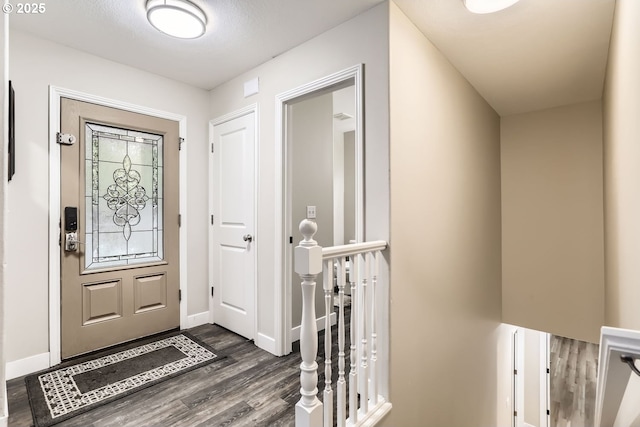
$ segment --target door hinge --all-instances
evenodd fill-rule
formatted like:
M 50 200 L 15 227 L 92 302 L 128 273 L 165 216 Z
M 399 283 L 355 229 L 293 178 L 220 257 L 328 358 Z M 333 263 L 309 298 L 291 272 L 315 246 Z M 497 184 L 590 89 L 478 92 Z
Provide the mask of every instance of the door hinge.
M 293 244 L 293 236 L 290 236 L 289 241 L 290 244 Z
M 211 146 L 211 153 L 214 153 L 214 144 L 212 141 Z
M 58 144 L 65 145 L 73 145 L 76 141 L 76 137 L 74 136 L 75 135 L 58 132 L 56 134 L 56 140 Z
M 517 411 L 514 411 L 514 417 L 517 417 Z
M 178 214 L 178 226 L 181 227 L 181 214 Z
M 180 137 L 178 142 L 179 150 L 179 152 L 182 148 L 182 144 L 185 142 L 184 138 Z
M 214 297 L 214 288 L 215 287 L 211 286 L 211 297 Z
M 183 291 L 179 290 L 178 291 L 179 303 L 182 299 L 182 292 Z
M 514 375 L 517 375 L 518 372 L 517 369 L 514 369 Z
M 550 411 L 548 408 L 546 411 L 547 416 L 548 415 L 550 415 Z
M 214 216 L 212 213 L 210 220 L 211 218 L 211 225 L 214 225 Z

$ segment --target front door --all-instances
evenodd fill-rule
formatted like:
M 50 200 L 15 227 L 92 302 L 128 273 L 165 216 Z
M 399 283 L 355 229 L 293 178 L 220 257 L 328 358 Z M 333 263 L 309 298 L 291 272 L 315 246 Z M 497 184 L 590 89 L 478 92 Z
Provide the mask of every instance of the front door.
M 212 198 L 213 218 L 213 237 L 211 258 L 214 283 L 213 314 L 214 322 L 249 339 L 254 339 L 255 299 L 255 275 L 256 245 L 254 237 L 255 169 L 255 112 L 213 126 Z
M 60 213 L 61 227 L 61 356 L 65 358 L 174 328 L 179 327 L 179 293 L 178 154 L 179 134 L 177 122 L 70 99 L 61 98 L 61 133 L 75 136 L 74 144 L 63 144 L 71 138 L 64 138 L 60 147 L 61 165 Z

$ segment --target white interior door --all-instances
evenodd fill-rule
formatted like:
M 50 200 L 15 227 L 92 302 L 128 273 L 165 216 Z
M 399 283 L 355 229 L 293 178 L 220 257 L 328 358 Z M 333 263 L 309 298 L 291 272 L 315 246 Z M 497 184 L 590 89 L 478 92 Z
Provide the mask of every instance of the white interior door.
M 213 298 L 212 309 L 214 322 L 247 338 L 253 339 L 255 334 L 256 255 L 255 228 L 255 112 L 250 112 L 239 117 L 213 125 L 212 170 L 212 232 L 211 259 L 213 282 Z

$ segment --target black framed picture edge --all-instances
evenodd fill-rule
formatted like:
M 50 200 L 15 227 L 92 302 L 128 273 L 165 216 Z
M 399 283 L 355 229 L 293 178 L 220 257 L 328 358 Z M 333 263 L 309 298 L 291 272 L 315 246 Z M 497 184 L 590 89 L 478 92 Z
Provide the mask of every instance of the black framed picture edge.
M 11 79 L 9 80 L 8 91 L 9 98 L 8 113 L 8 181 L 11 181 L 15 173 L 15 93 Z

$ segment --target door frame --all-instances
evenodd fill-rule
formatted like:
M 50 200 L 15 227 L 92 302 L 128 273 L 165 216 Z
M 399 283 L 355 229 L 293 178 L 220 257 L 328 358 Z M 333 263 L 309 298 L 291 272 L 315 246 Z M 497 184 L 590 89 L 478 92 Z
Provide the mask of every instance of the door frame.
M 255 103 L 211 120 L 209 123 L 209 143 L 213 146 L 214 127 L 252 113 L 254 114 L 254 190 L 253 194 L 254 204 L 253 220 L 254 222 L 254 239 L 256 240 L 255 249 L 253 253 L 253 261 L 255 274 L 253 286 L 254 296 L 254 307 L 253 305 L 254 316 L 253 333 L 254 341 L 258 347 L 270 350 L 270 347 L 260 342 L 258 331 L 258 248 L 260 247 L 258 222 L 259 178 L 259 162 L 260 158 L 259 151 L 259 117 L 258 104 Z M 208 172 L 208 190 L 210 218 L 217 214 L 214 211 L 214 198 L 213 189 L 211 183 L 214 177 L 213 148 L 209 149 Z M 212 262 L 208 258 L 208 275 L 210 288 L 215 287 L 215 282 L 214 271 Z M 214 301 L 212 293 L 209 291 L 209 322 L 214 324 Z M 213 252 L 213 225 L 210 219 L 209 225 L 208 240 L 209 255 Z
M 513 427 L 524 427 L 524 364 L 525 342 L 525 330 L 518 327 L 512 333 L 512 397 L 511 418 Z
M 550 402 L 550 342 L 551 334 L 546 332 L 539 332 L 540 342 L 540 405 L 540 427 L 550 427 L 550 411 L 551 407 Z
M 356 106 L 355 134 L 356 164 L 356 242 L 362 242 L 364 238 L 364 70 L 364 64 L 358 64 L 279 94 L 276 96 L 275 115 L 276 177 L 275 200 L 276 215 L 274 251 L 276 268 L 274 285 L 275 349 L 277 355 L 286 355 L 292 352 L 292 279 L 289 274 L 292 267 L 292 250 L 302 236 L 294 230 L 291 224 L 292 194 L 290 155 L 287 145 L 287 103 L 299 97 L 337 85 L 347 80 L 354 79 Z M 293 244 L 288 244 L 289 236 L 293 236 Z
M 49 365 L 53 366 L 61 362 L 61 316 L 60 303 L 61 299 L 60 284 L 60 220 L 59 216 L 60 208 L 60 147 L 57 141 L 57 133 L 60 129 L 60 99 L 64 97 L 76 100 L 175 121 L 179 122 L 179 137 L 186 140 L 187 120 L 186 116 L 159 110 L 56 86 L 49 86 L 49 93 Z M 179 152 L 179 211 L 181 215 L 181 225 L 179 230 L 180 252 L 180 289 L 182 297 L 180 303 L 180 329 L 186 328 L 188 323 L 187 312 L 187 303 L 188 299 L 187 290 L 187 200 L 186 196 L 187 184 L 187 146 L 185 142 Z

